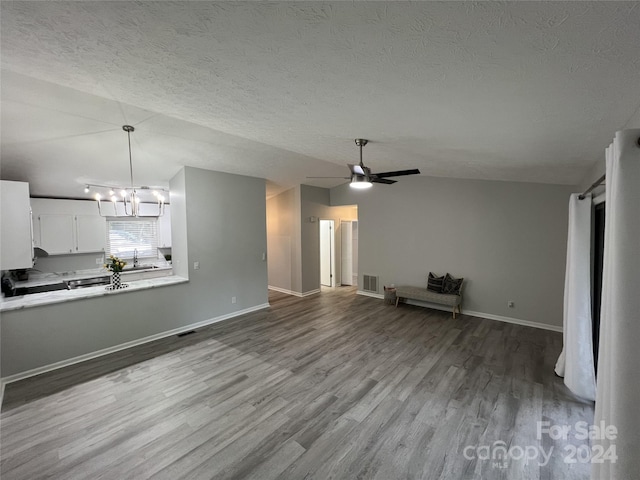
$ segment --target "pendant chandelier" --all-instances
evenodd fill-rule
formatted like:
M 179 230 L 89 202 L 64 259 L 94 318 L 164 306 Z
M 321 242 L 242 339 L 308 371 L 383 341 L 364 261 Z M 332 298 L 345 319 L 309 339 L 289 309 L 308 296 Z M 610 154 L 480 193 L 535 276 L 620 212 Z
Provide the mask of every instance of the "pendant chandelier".
M 123 125 L 122 129 L 127 133 L 130 171 L 130 186 L 113 186 L 94 184 L 86 184 L 84 193 L 88 193 L 92 190 L 96 191 L 94 197 L 97 202 L 99 214 L 104 217 L 161 217 L 164 213 L 165 202 L 168 198 L 169 192 L 162 187 L 136 186 L 134 185 L 130 134 L 136 129 L 130 125 Z M 112 208 L 105 209 L 102 202 L 110 201 Z M 148 205 L 142 214 L 140 209 L 141 204 Z

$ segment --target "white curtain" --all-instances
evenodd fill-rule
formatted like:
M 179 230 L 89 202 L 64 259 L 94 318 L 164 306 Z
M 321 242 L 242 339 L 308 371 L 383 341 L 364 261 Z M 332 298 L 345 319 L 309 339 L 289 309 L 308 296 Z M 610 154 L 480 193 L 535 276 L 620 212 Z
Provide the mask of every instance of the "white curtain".
M 555 367 L 555 372 L 564 379 L 564 383 L 574 394 L 591 401 L 595 400 L 596 391 L 592 335 L 591 288 L 590 272 L 591 256 L 591 195 L 587 195 L 583 200 L 578 199 L 579 194 L 572 194 L 569 203 L 569 223 L 564 298 L 563 331 L 564 346 Z
M 619 131 L 606 153 L 606 206 L 602 305 L 595 417 L 594 424 L 611 426 L 617 428 L 617 436 L 592 441 L 594 452 L 601 451 L 616 454 L 617 459 L 592 464 L 592 479 L 599 480 L 638 479 L 640 474 L 640 149 L 637 142 L 640 135 L 640 129 Z

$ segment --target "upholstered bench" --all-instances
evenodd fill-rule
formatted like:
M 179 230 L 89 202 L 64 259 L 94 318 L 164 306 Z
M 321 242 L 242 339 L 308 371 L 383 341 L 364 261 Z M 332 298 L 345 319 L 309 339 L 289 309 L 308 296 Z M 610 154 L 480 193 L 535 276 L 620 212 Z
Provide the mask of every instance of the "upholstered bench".
M 456 310 L 461 313 L 462 294 L 461 296 L 462 279 L 456 293 L 450 294 L 448 293 L 439 293 L 423 287 L 411 286 L 400 286 L 396 287 L 396 308 L 401 298 L 421 301 L 445 305 L 452 307 L 452 313 L 454 320 L 456 317 Z

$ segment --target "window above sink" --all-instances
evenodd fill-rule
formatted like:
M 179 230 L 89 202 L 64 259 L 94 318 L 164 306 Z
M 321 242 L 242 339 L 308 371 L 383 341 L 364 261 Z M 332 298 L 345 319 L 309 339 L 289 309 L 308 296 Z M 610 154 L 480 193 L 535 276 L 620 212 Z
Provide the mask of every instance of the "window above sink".
M 156 218 L 107 218 L 107 255 L 113 255 L 120 258 L 127 259 L 133 259 L 135 255 L 138 259 L 150 258 L 157 259 L 158 251 L 158 223 Z

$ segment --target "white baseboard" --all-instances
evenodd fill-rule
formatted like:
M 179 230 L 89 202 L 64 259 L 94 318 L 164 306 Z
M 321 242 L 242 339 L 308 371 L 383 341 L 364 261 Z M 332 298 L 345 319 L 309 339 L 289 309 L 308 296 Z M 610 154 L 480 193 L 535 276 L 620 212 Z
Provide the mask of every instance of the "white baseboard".
M 316 294 L 321 292 L 321 290 L 317 289 L 309 291 L 303 293 L 277 287 L 269 285 L 268 289 L 282 293 L 299 297 L 304 297 Z
M 14 382 L 47 372 L 120 351 L 126 349 L 192 330 L 256 311 L 270 307 L 269 303 L 266 303 L 252 307 L 195 323 L 121 344 L 54 363 L 9 376 L 0 379 L 3 397 L 4 392 L 4 388 L 6 384 Z
M 321 293 L 321 289 L 313 289 L 315 290 L 308 291 L 301 294 L 302 297 L 304 297 L 316 294 Z
M 361 295 L 379 299 L 384 299 L 384 295 L 360 290 L 358 290 L 356 294 Z
M 462 313 L 469 315 L 483 318 L 493 320 L 525 326 L 558 332 L 562 333 L 564 327 L 560 326 L 552 325 L 543 323 L 503 316 L 466 310 L 462 310 Z
M 563 332 L 563 328 L 560 326 L 551 325 L 538 322 L 497 315 L 486 313 L 473 311 L 464 309 L 466 310 L 462 310 L 462 314 L 519 325 L 559 332 Z M 437 304 L 412 300 L 407 300 L 405 303 L 416 306 L 425 307 L 443 311 L 451 313 L 453 308 Z M 383 295 L 373 294 L 366 292 L 358 291 L 357 294 L 378 298 L 384 298 Z

